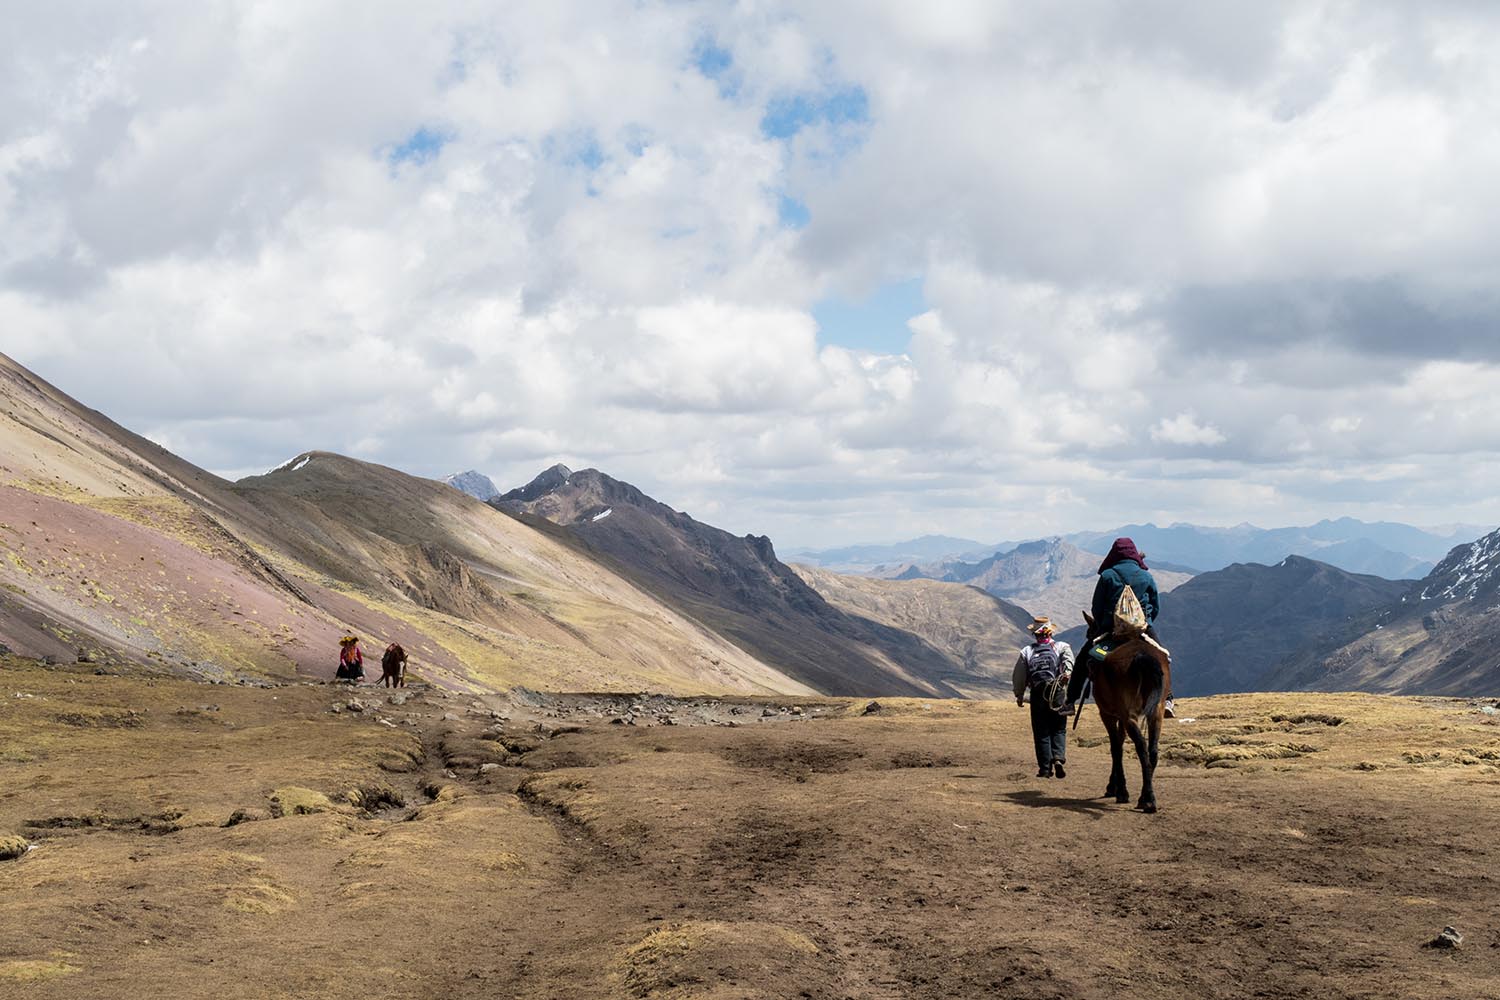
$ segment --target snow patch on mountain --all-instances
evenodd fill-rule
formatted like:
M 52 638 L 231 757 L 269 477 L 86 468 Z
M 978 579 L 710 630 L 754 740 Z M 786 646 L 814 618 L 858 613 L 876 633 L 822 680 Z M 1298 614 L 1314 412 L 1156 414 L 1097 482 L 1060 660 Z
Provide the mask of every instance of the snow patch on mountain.
M 1420 595 L 1422 600 L 1474 600 L 1483 594 L 1495 592 L 1500 581 L 1500 529 L 1468 545 L 1456 548 L 1434 569 L 1427 579 Z

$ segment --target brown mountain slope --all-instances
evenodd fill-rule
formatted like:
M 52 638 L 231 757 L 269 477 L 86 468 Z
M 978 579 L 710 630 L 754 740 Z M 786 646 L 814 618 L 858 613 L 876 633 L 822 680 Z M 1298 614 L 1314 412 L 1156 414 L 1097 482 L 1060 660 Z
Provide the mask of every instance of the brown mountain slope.
M 889 580 L 842 574 L 820 568 L 791 563 L 791 569 L 833 605 L 850 614 L 857 615 L 913 633 L 948 655 L 962 668 L 943 679 L 970 698 L 1008 698 L 1011 694 L 1011 674 L 1019 648 L 1032 640 L 1025 627 L 1032 621 L 1029 612 L 972 586 L 928 580 Z
M 1274 686 L 1271 677 L 1285 660 L 1307 649 L 1323 645 L 1329 636 L 1344 633 L 1361 617 L 1398 599 L 1410 584 L 1374 576 L 1354 574 L 1301 556 L 1290 556 L 1273 566 L 1240 564 L 1198 575 L 1164 598 L 1157 627 L 1161 639 L 1172 651 L 1173 685 L 1178 696 L 1261 690 Z
M 319 452 L 301 456 L 282 470 L 235 485 L 204 472 L 78 403 L 0 355 L 0 642 L 24 654 L 185 673 L 216 679 L 331 675 L 337 636 L 350 628 L 365 637 L 367 654 L 398 638 L 412 653 L 415 669 L 454 687 L 486 688 L 518 683 L 540 686 L 695 691 L 806 691 L 803 687 L 577 552 L 439 483 Z
M 563 534 L 594 558 L 604 560 L 682 612 L 727 637 L 759 659 L 823 693 L 858 695 L 876 694 L 951 695 L 958 693 L 943 678 L 961 669 L 949 656 L 909 632 L 838 610 L 777 559 L 768 537 L 734 535 L 697 521 L 596 470 L 572 471 L 555 466 L 527 485 L 490 502 L 501 509 L 547 519 L 564 528 Z
M 496 685 L 520 682 L 575 689 L 637 687 L 676 690 L 806 690 L 575 550 L 444 484 L 331 454 L 316 452 L 300 456 L 277 471 L 237 482 L 235 492 L 259 510 L 291 519 L 298 529 L 281 537 L 282 550 L 334 579 L 354 583 L 367 600 L 433 634 L 464 657 L 478 675 Z
M 1353 626 L 1332 634 L 1330 640 L 1291 658 L 1271 677 L 1269 686 L 1281 689 L 1360 690 L 1396 693 L 1500 695 L 1500 544 L 1499 529 L 1467 545 L 1457 546 L 1423 579 L 1398 598 L 1366 614 Z

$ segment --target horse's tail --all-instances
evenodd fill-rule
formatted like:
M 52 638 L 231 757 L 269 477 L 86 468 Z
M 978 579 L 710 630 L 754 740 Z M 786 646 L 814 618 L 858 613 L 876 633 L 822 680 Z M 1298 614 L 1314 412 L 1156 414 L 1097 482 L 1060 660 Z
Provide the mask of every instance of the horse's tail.
M 1165 673 L 1160 660 L 1155 656 L 1140 652 L 1135 659 L 1135 664 L 1142 672 L 1141 680 L 1145 695 L 1143 701 L 1143 716 L 1149 719 L 1154 716 L 1165 695 Z

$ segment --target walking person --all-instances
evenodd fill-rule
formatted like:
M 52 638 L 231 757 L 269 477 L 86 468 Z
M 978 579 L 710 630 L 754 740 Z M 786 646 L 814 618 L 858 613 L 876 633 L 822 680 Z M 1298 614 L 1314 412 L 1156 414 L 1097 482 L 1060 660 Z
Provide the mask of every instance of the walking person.
M 1030 690 L 1031 722 L 1039 777 L 1065 777 L 1067 721 L 1067 713 L 1063 710 L 1069 679 L 1073 671 L 1074 655 L 1069 643 L 1054 638 L 1055 627 L 1047 616 L 1037 616 L 1027 628 L 1036 638 L 1020 651 L 1013 673 L 1013 687 L 1018 707 L 1024 704 L 1026 692 Z

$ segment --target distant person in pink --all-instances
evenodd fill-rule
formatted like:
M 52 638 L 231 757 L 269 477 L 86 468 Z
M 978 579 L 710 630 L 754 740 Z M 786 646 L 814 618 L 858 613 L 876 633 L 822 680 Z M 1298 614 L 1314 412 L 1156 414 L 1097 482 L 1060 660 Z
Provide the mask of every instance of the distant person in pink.
M 363 677 L 363 655 L 359 645 L 359 639 L 351 634 L 343 637 L 340 641 L 341 648 L 336 676 L 336 680 L 346 680 L 357 684 Z

